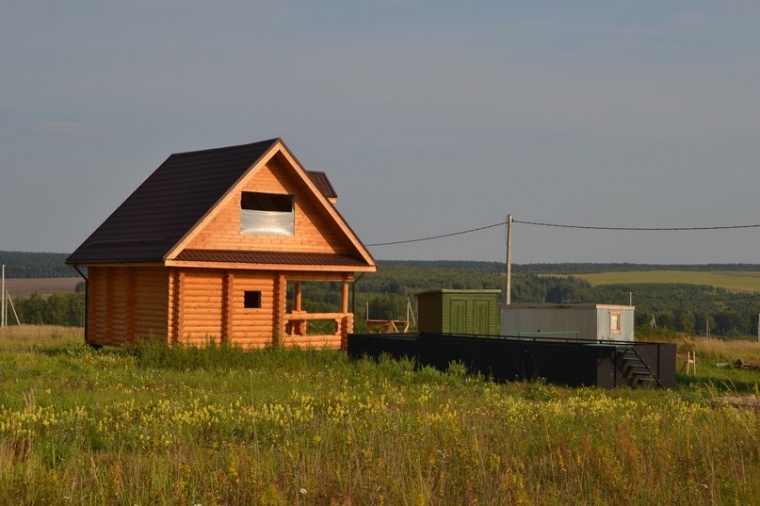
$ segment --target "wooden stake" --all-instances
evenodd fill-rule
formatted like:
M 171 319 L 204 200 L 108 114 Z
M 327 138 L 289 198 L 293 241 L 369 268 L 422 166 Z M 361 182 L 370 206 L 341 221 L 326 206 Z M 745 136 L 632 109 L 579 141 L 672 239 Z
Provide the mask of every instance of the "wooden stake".
M 0 289 L 1 300 L 0 307 L 0 328 L 4 328 L 6 325 L 6 305 L 5 292 L 6 294 L 5 285 L 5 265 L 2 265 L 2 286 Z
M 505 295 L 506 299 L 506 305 L 511 305 L 511 254 L 512 232 L 512 224 L 513 218 L 510 213 L 507 218 L 507 242 L 506 247 L 507 251 L 506 266 L 506 291 Z

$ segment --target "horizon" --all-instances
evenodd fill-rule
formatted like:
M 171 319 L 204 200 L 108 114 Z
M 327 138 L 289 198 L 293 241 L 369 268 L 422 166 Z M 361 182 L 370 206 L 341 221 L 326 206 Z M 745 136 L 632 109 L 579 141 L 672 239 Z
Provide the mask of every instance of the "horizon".
M 730 266 L 752 266 L 760 268 L 760 262 L 756 263 L 726 262 L 717 263 L 713 262 L 709 263 L 658 263 L 636 262 L 581 262 L 562 261 L 558 262 L 552 262 L 512 263 L 513 266 L 572 265 L 599 265 L 622 266 L 691 267 Z M 487 264 L 496 264 L 506 266 L 505 261 L 489 260 L 469 260 L 447 259 L 420 260 L 412 259 L 376 259 L 376 264 L 381 264 L 385 262 L 408 263 L 464 263 Z M 66 256 L 70 255 L 70 252 L 40 251 L 0 250 L 0 255 L 5 254 L 57 255 Z M 66 267 L 74 269 L 71 265 Z M 5 263 L 6 267 L 10 265 Z

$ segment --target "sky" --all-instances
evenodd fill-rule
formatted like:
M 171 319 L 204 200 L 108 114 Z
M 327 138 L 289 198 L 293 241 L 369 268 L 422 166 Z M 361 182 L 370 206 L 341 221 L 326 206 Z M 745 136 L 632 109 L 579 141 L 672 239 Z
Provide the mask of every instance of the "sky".
M 3 2 L 0 14 L 0 251 L 71 252 L 172 153 L 234 145 L 280 136 L 306 169 L 326 171 L 338 193 L 338 209 L 366 245 L 442 235 L 504 222 L 509 213 L 518 221 L 606 227 L 712 227 L 760 224 L 760 2 L 749 0 L 577 0 L 456 2 L 447 0 L 311 1 L 88 0 Z M 514 263 L 621 262 L 664 264 L 760 263 L 760 228 L 678 232 L 644 232 L 565 229 L 516 223 L 512 230 Z M 369 248 L 376 259 L 505 261 L 505 226 L 443 239 Z

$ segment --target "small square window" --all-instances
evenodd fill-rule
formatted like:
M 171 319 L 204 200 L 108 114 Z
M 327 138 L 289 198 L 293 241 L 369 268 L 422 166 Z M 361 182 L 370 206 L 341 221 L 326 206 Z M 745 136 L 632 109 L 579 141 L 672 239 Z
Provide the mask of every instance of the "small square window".
M 261 308 L 261 299 L 262 291 L 244 291 L 244 308 Z

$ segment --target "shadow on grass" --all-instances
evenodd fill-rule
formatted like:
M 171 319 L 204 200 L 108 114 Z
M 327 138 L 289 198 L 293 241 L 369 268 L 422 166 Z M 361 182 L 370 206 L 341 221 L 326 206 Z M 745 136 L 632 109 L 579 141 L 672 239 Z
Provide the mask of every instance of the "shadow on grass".
M 121 356 L 125 356 L 129 354 L 130 350 L 126 348 L 114 347 L 103 347 L 99 349 L 95 349 L 84 343 L 82 344 L 69 344 L 46 346 L 41 346 L 37 347 L 36 351 L 43 355 L 52 357 L 57 356 L 66 356 L 79 357 L 91 354 L 100 354 Z
M 696 375 L 677 374 L 677 385 L 680 388 L 691 389 L 703 389 L 720 393 L 757 394 L 760 387 L 760 373 L 753 371 L 747 371 L 731 369 L 717 371 L 709 370 Z

